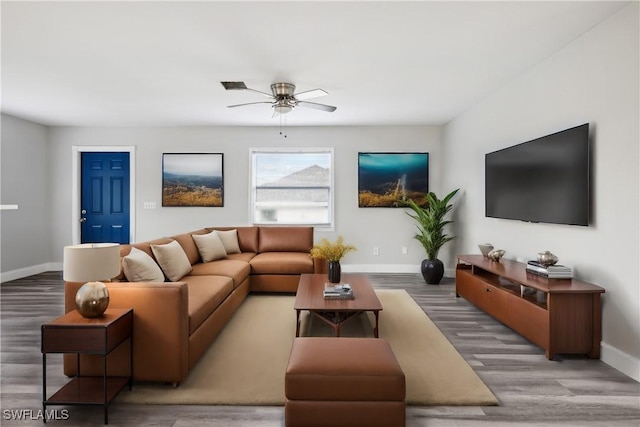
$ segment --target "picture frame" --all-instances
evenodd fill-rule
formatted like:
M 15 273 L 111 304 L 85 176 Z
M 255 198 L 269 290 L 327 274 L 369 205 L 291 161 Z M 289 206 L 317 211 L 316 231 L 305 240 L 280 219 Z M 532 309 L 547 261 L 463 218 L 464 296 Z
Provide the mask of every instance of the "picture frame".
M 162 207 L 224 207 L 224 188 L 223 153 L 163 153 L 162 164 Z
M 429 190 L 429 152 L 358 152 L 358 206 L 362 208 L 375 207 L 395 208 L 405 206 L 402 201 L 411 199 L 421 206 L 426 205 L 426 195 Z

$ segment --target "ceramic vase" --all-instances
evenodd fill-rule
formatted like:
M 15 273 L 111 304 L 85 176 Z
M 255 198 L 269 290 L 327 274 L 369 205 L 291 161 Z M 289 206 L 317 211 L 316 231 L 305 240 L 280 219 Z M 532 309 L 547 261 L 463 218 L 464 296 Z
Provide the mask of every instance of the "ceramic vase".
M 339 261 L 330 261 L 328 267 L 328 278 L 330 283 L 338 283 L 340 282 L 341 274 L 341 267 Z
M 421 264 L 421 270 L 423 277 L 427 284 L 439 284 L 444 275 L 444 267 L 443 263 L 438 259 L 432 260 L 424 259 Z

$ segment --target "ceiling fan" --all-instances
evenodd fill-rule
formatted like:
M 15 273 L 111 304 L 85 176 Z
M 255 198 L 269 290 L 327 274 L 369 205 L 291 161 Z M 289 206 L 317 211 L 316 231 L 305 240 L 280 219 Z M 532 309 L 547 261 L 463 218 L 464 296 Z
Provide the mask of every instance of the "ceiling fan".
M 338 107 L 306 101 L 308 99 L 329 95 L 325 90 L 317 89 L 295 93 L 295 85 L 290 83 L 275 83 L 271 85 L 272 94 L 253 89 L 247 87 L 244 82 L 220 82 L 226 90 L 246 90 L 263 95 L 271 99 L 271 101 L 263 101 L 246 103 L 233 105 L 229 105 L 228 108 L 257 104 L 271 104 L 274 111 L 274 116 L 277 114 L 286 114 L 290 112 L 297 106 L 315 109 L 328 112 L 334 112 Z

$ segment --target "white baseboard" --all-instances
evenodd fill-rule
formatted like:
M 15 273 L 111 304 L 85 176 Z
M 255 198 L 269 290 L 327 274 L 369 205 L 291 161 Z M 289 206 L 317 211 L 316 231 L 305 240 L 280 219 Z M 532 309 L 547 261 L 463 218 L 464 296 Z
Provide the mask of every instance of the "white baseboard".
M 603 342 L 601 345 L 601 360 L 605 363 L 623 373 L 636 381 L 640 382 L 640 360 L 614 347 Z
M 4 283 L 10 281 L 15 280 L 49 271 L 62 271 L 62 263 L 43 263 L 43 264 L 32 266 L 0 273 L 0 283 Z

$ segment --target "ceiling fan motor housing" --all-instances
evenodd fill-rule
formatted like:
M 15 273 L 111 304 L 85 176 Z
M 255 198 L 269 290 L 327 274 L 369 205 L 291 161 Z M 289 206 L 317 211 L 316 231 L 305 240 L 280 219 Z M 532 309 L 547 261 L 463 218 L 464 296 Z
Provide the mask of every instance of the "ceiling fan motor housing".
M 284 97 L 287 98 L 293 98 L 295 90 L 295 85 L 290 83 L 275 83 L 271 85 L 271 89 L 274 96 L 279 99 Z

